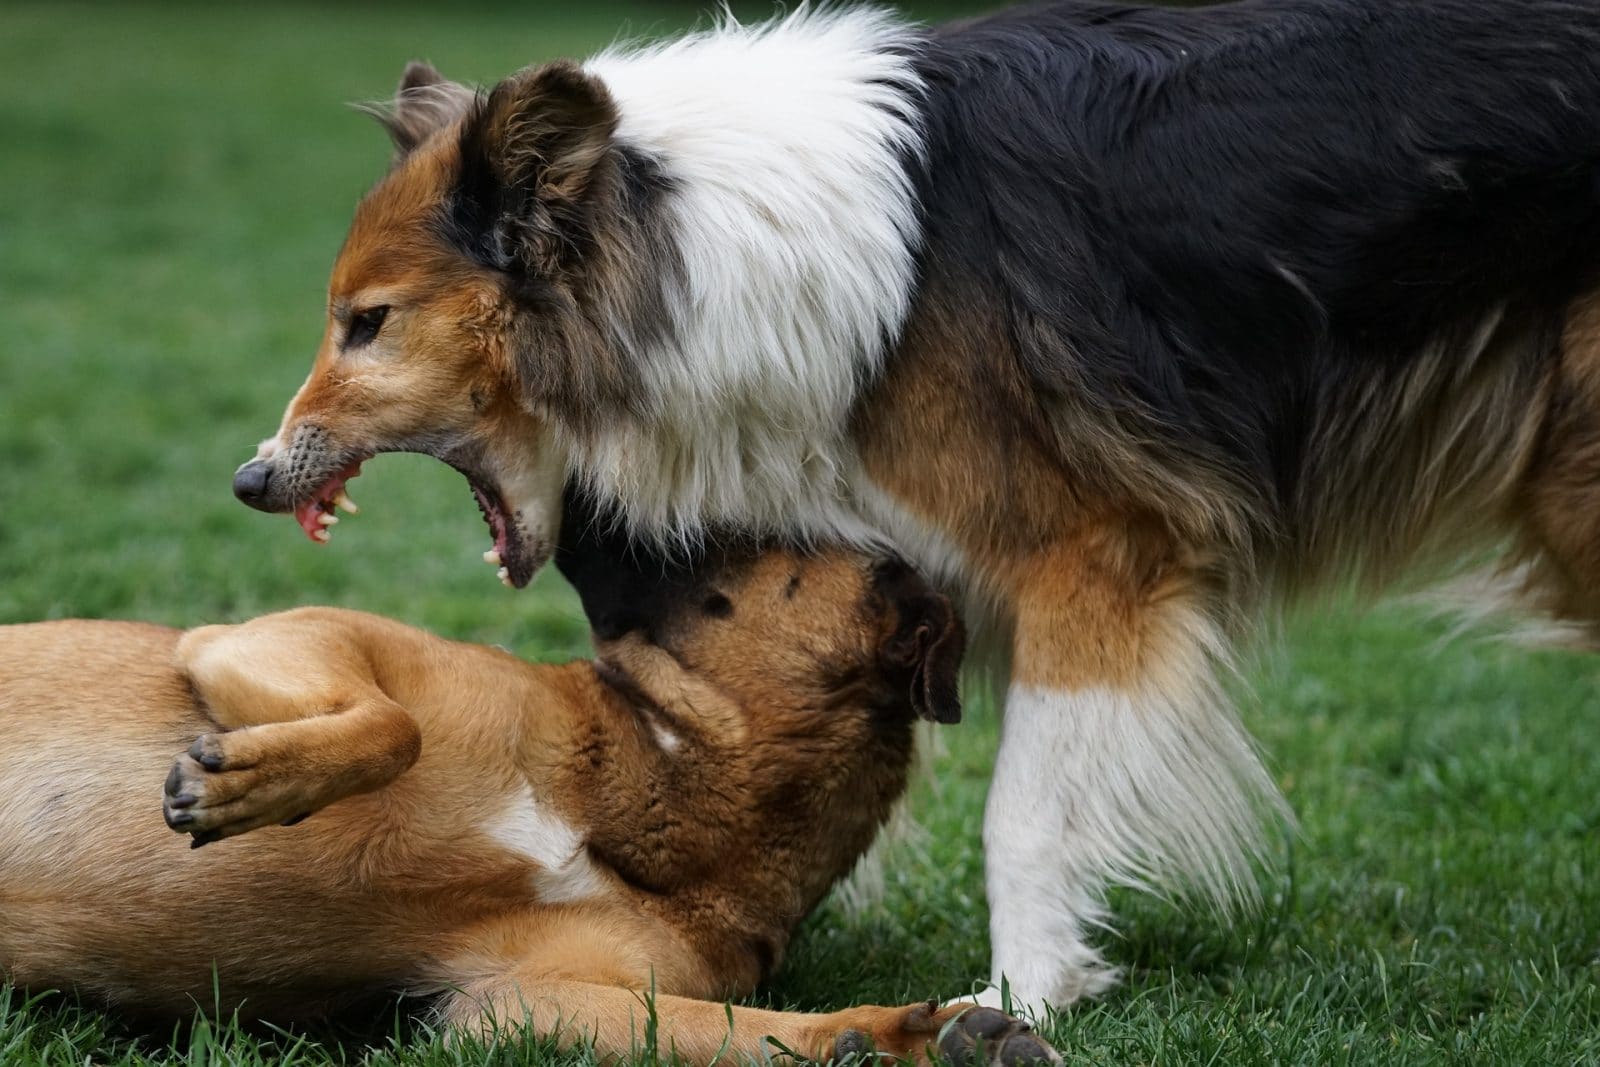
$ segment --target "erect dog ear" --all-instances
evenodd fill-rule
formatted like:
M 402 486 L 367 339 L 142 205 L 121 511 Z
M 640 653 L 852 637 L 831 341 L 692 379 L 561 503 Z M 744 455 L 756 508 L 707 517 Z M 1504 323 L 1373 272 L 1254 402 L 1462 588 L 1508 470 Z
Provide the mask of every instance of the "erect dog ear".
M 459 192 L 485 254 L 497 268 L 511 272 L 551 275 L 592 242 L 588 195 L 597 169 L 609 150 L 619 114 L 610 93 L 600 81 L 570 61 L 559 61 L 515 75 L 498 84 L 468 120 L 462 135 L 462 174 Z
M 466 115 L 476 97 L 475 92 L 463 85 L 447 80 L 427 62 L 414 60 L 407 64 L 391 104 L 366 106 L 362 109 L 373 115 L 385 129 L 396 147 L 396 160 L 402 159 L 436 132 Z
M 959 674 L 965 647 L 965 631 L 948 598 L 925 588 L 897 601 L 898 620 L 894 629 L 880 648 L 886 663 L 908 680 L 910 706 L 919 717 L 942 723 L 960 722 Z

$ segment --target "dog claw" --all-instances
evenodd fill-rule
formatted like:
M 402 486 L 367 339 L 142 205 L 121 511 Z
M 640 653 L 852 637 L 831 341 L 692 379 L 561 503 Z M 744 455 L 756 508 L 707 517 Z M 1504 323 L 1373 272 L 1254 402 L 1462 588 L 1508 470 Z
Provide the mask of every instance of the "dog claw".
M 214 746 L 208 744 L 208 737 L 202 736 L 195 741 L 188 751 L 188 755 L 208 771 L 216 772 L 223 769 L 225 762 L 223 754 Z M 173 773 L 177 773 L 176 767 Z
M 222 736 L 217 734 L 201 734 L 193 743 L 188 751 L 188 756 L 208 772 L 217 772 L 229 769 L 229 761 Z
M 222 835 L 220 831 L 213 830 L 194 834 L 189 845 L 191 850 L 198 849 L 216 841 L 220 840 Z

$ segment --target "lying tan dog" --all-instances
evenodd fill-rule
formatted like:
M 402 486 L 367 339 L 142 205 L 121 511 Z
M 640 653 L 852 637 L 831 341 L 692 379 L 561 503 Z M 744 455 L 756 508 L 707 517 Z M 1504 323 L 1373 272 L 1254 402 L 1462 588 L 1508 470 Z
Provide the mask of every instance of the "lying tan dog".
M 144 624 L 75 621 L 0 628 L 0 970 L 24 987 L 61 987 L 128 1009 L 182 1013 L 211 998 L 214 966 L 223 1004 L 259 1017 L 300 1018 L 386 991 L 436 995 L 440 1019 L 469 1026 L 511 1021 L 625 1054 L 645 1032 L 645 991 L 656 990 L 661 1043 L 696 1061 L 757 1054 L 766 1037 L 818 1058 L 867 1046 L 913 1059 L 935 1050 L 970 1062 L 976 1041 L 1008 1062 L 1050 1061 L 1055 1053 L 1013 1019 L 988 1009 L 959 1010 L 923 1004 L 812 1015 L 732 1008 L 712 1002 L 746 994 L 779 962 L 794 926 L 863 852 L 906 783 L 913 717 L 952 690 L 962 639 L 950 606 L 903 566 L 850 553 L 776 553 L 722 561 L 654 601 L 646 627 L 601 642 L 597 661 L 535 667 L 497 650 L 447 641 L 380 617 L 316 607 L 184 633 Z M 165 819 L 197 846 L 244 833 L 242 840 L 194 852 L 162 826 L 156 800 L 165 774 Z M 255 832 L 314 813 L 308 825 Z

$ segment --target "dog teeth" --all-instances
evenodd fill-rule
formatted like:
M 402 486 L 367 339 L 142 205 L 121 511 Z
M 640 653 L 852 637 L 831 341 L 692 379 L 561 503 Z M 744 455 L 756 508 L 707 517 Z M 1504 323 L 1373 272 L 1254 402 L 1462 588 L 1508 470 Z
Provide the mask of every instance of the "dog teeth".
M 352 515 L 359 514 L 359 508 L 351 498 L 342 489 L 333 500 L 334 505 Z
M 484 552 L 483 557 L 484 561 L 492 566 L 500 567 L 502 560 L 497 550 L 492 548 Z
M 330 512 L 324 512 L 317 517 L 318 523 L 325 527 L 330 527 L 337 524 L 340 520 L 336 515 Z
M 514 588 L 513 584 L 510 577 L 509 569 L 503 566 L 498 569 L 497 575 L 501 582 L 508 588 Z
M 315 530 L 310 536 L 316 541 L 323 544 L 329 543 L 331 539 L 331 531 L 325 527 Z

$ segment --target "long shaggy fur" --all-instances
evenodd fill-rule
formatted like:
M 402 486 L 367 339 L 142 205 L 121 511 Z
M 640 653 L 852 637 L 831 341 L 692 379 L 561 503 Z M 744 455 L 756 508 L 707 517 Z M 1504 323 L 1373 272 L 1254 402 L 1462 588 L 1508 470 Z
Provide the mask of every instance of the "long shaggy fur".
M 852 461 L 843 430 L 861 385 L 874 377 L 911 304 L 918 219 L 903 158 L 920 150 L 915 108 L 922 83 L 912 63 L 913 33 L 888 15 L 868 9 L 817 11 L 803 9 L 786 19 L 751 27 L 729 19 L 713 30 L 651 48 L 613 50 L 585 64 L 618 101 L 617 143 L 655 162 L 669 190 L 660 203 L 678 269 L 664 296 L 671 328 L 640 344 L 635 357 L 651 406 L 639 416 L 569 440 L 576 474 L 624 506 L 641 528 L 672 534 L 697 531 L 707 520 L 791 531 L 797 520 L 820 530 L 838 526 Z
M 407 263 L 419 292 L 475 287 L 492 310 L 470 386 L 455 367 L 461 331 L 400 306 L 376 349 L 411 353 L 476 462 L 464 466 L 526 533 L 514 543 L 549 541 L 557 469 L 626 521 L 641 555 L 727 528 L 804 537 L 886 538 L 962 595 L 1011 675 L 1005 735 L 986 830 L 997 963 L 1027 1000 L 1060 1003 L 1105 987 L 1103 962 L 1088 942 L 1108 884 L 1187 885 L 1218 904 L 1250 895 L 1264 812 L 1282 804 L 1217 684 L 1239 643 L 1281 602 L 1354 577 L 1374 588 L 1511 543 L 1493 590 L 1558 616 L 1592 645 L 1600 638 L 1600 6 L 1577 0 L 1249 0 L 1196 10 L 1063 0 L 928 29 L 867 9 L 808 11 L 750 28 L 730 20 L 679 41 L 527 69 L 477 97 L 410 70 L 388 125 L 402 160 L 364 205 L 335 279 L 362 277 L 363 262 Z M 327 411 L 301 412 L 338 391 L 312 382 L 285 423 L 338 424 Z M 436 438 L 427 424 L 362 446 L 364 454 Z M 522 551 L 506 576 L 524 583 L 542 560 Z M 506 475 L 518 445 L 539 462 Z M 303 502 L 280 494 L 255 505 L 283 510 Z M 356 281 L 335 299 L 363 306 Z

